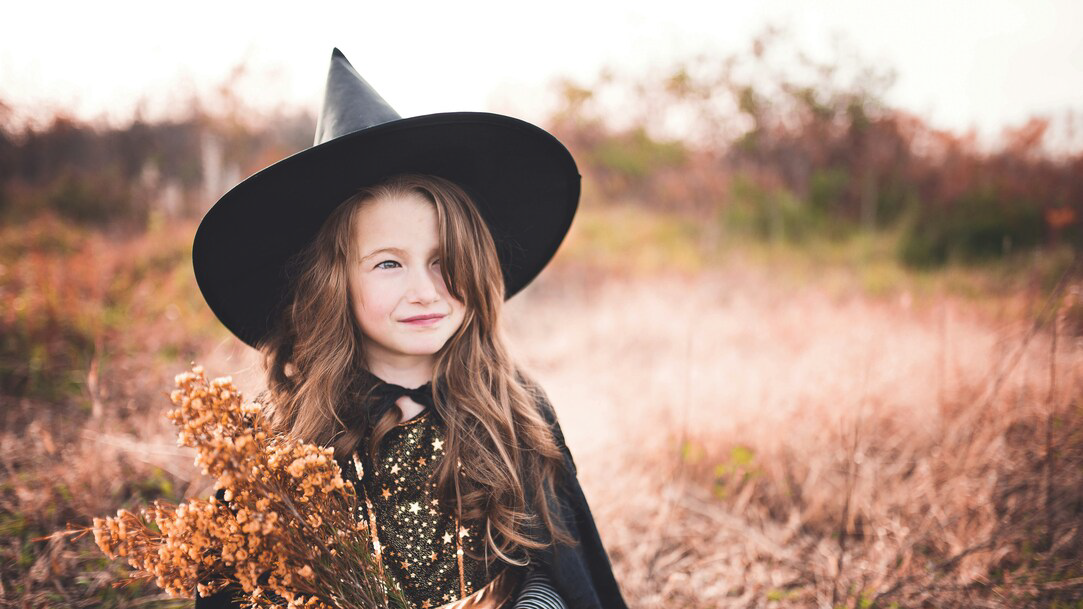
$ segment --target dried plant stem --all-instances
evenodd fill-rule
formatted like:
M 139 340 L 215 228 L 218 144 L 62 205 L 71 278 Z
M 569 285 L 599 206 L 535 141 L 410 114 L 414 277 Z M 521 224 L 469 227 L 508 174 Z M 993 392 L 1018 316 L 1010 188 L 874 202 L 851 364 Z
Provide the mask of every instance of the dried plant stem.
M 846 543 L 848 536 L 848 523 L 850 516 L 850 510 L 854 491 L 857 465 L 856 459 L 862 413 L 867 399 L 867 389 L 872 357 L 866 358 L 863 373 L 862 395 L 855 413 L 852 436 L 847 457 L 846 491 L 839 524 L 838 535 L 839 554 L 836 563 L 836 570 L 832 583 L 832 596 L 831 605 L 835 606 L 838 601 L 838 590 L 839 578 L 843 572 L 843 568 L 846 552 Z
M 937 563 L 930 567 L 929 571 L 934 573 L 933 578 L 922 588 L 928 590 L 933 589 L 933 585 L 951 569 L 967 556 L 976 552 L 994 547 L 998 536 L 994 535 L 976 544 L 970 546 L 952 556 Z M 898 591 L 918 577 L 916 573 L 899 579 L 892 586 L 876 595 L 869 604 L 870 609 L 876 608 L 882 600 Z
M 975 411 L 980 414 L 986 412 L 996 398 L 1005 381 L 1020 361 L 1031 341 L 1044 326 L 1045 320 L 1057 306 L 1061 293 L 1066 286 L 1069 278 L 1073 276 L 1080 260 L 1078 255 L 1065 271 L 1061 274 L 1056 285 L 1047 298 L 1037 322 L 1032 324 L 1013 354 L 1009 363 L 993 373 L 989 391 L 982 401 L 982 406 Z
M 1056 536 L 1056 526 L 1054 510 L 1054 496 L 1055 492 L 1054 477 L 1053 425 L 1057 410 L 1056 395 L 1056 377 L 1057 343 L 1060 312 L 1060 306 L 1053 312 L 1051 332 L 1050 354 L 1049 387 L 1046 400 L 1047 409 L 1045 430 L 1046 482 L 1045 504 L 1046 522 L 1046 545 L 1050 548 L 1054 547 Z

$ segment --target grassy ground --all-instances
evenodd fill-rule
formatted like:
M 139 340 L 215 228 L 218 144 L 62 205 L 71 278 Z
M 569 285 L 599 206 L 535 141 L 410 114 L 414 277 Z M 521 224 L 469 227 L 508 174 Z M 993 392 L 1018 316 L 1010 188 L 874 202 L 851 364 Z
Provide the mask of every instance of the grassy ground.
M 840 243 L 766 244 L 735 235 L 716 223 L 655 215 L 634 207 L 584 208 L 552 267 L 507 306 L 507 324 L 516 354 L 540 377 L 555 404 L 619 580 L 632 607 L 766 607 L 1083 606 L 1079 512 L 1083 506 L 1083 409 L 1079 391 L 1083 364 L 1075 328 L 1077 276 L 1058 283 L 1072 257 L 1064 252 L 1041 252 L 990 265 L 916 273 L 895 263 L 891 235 Z M 262 386 L 257 358 L 220 328 L 203 304 L 190 272 L 190 241 L 196 223 L 162 223 L 150 234 L 131 237 L 92 235 L 46 223 L 0 229 L 0 299 L 3 304 L 3 422 L 0 443 L 0 607 L 191 606 L 158 596 L 153 587 L 112 588 L 125 567 L 103 560 L 90 540 L 55 545 L 33 540 L 49 532 L 160 497 L 172 501 L 209 494 L 210 481 L 200 477 L 164 417 L 173 375 L 201 362 L 212 376 L 231 374 L 249 396 Z
M 796 286 L 815 283 L 834 291 L 859 291 L 867 297 L 897 297 L 909 293 L 911 298 L 959 297 L 979 306 L 983 303 L 1003 304 L 999 298 L 1033 291 L 1035 297 L 1047 295 L 1074 260 L 1074 253 L 1069 247 L 1051 248 L 1023 252 L 982 263 L 954 263 L 928 270 L 907 268 L 897 257 L 901 236 L 897 230 L 871 234 L 857 233 L 845 238 L 810 235 L 798 242 L 757 238 L 716 218 L 685 217 L 651 211 L 639 205 L 592 206 L 580 211 L 558 262 L 574 263 L 578 261 L 616 273 L 671 272 L 695 272 L 731 263 L 766 270 L 777 278 Z

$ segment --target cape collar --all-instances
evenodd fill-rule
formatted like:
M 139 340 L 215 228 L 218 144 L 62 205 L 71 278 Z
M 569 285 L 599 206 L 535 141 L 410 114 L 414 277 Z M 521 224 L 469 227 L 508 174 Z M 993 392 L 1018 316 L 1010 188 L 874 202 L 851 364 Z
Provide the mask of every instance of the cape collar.
M 416 402 L 427 407 L 433 407 L 433 393 L 432 382 L 430 381 L 416 388 L 409 388 L 385 381 L 370 372 L 364 371 L 374 385 L 370 396 L 382 402 L 388 400 L 393 403 L 402 396 L 408 396 Z
M 366 395 L 366 406 L 364 410 L 368 413 L 370 422 L 378 421 L 386 412 L 395 406 L 395 402 L 402 396 L 408 396 L 417 403 L 425 406 L 427 410 L 435 410 L 433 385 L 431 381 L 415 388 L 409 388 L 385 381 L 368 370 L 362 370 L 361 375 L 364 379 L 364 385 L 371 388 Z

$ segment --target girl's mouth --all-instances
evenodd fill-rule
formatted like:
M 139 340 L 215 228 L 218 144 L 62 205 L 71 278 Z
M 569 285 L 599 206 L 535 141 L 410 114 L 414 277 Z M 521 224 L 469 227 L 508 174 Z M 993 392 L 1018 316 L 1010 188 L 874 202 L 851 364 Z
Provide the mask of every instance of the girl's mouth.
M 401 320 L 404 323 L 417 326 L 422 326 L 433 325 L 440 321 L 445 315 L 439 314 L 432 314 L 428 315 L 415 316 Z

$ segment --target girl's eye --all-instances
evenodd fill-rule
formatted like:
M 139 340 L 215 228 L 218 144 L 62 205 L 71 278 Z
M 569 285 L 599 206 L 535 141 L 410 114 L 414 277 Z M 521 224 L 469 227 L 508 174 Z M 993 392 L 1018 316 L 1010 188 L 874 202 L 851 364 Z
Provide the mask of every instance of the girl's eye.
M 393 267 L 386 266 L 382 266 L 386 264 L 397 265 L 399 264 L 395 261 L 391 260 L 385 260 L 375 265 L 375 268 L 393 268 Z
M 441 263 L 440 259 L 434 259 L 433 262 L 434 265 L 438 265 Z

